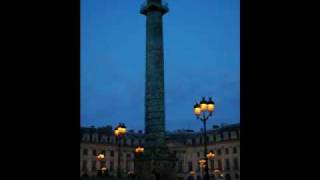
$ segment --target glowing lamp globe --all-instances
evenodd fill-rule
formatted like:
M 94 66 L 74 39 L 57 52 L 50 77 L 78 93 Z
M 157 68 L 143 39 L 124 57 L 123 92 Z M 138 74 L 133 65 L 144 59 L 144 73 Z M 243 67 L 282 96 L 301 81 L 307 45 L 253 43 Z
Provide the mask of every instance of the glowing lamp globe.
M 208 111 L 207 110 L 208 106 L 207 102 L 204 97 L 203 97 L 200 103 L 200 108 L 202 112 Z
M 117 128 L 114 132 L 115 136 L 119 136 L 120 133 L 118 129 Z
M 201 108 L 200 108 L 199 104 L 195 104 L 194 107 L 194 113 L 196 116 L 200 116 L 201 112 Z
M 209 100 L 207 103 L 207 108 L 208 112 L 213 112 L 215 108 L 215 104 L 210 97 Z
M 215 156 L 215 155 L 211 150 L 207 155 L 208 160 L 209 159 L 213 159 Z

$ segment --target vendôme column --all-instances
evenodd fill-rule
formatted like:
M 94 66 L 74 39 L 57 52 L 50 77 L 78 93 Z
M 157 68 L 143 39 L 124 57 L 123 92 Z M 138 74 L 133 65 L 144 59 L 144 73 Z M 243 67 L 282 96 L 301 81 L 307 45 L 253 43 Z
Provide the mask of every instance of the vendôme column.
M 146 67 L 145 98 L 145 131 L 146 135 L 145 140 L 145 146 L 149 146 L 154 147 L 161 146 L 165 145 L 165 113 L 164 80 L 164 68 L 163 35 L 163 28 L 162 16 L 169 11 L 168 10 L 167 6 L 162 5 L 161 0 L 147 0 L 140 12 L 146 16 Z
M 164 81 L 164 63 L 163 40 L 163 25 L 162 18 L 164 14 L 168 12 L 167 6 L 162 3 L 161 0 L 147 0 L 141 7 L 140 13 L 146 16 L 146 59 L 145 106 L 145 150 L 142 156 L 135 157 L 135 171 L 139 180 L 150 180 L 154 179 L 159 180 L 176 180 L 174 169 L 175 161 L 175 157 L 169 150 L 165 141 L 165 104 Z

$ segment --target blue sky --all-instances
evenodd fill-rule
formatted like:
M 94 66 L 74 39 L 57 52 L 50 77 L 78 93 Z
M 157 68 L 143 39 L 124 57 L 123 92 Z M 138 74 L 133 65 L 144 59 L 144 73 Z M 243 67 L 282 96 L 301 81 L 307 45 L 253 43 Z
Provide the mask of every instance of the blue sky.
M 208 122 L 208 126 L 223 123 L 238 123 L 240 119 L 240 9 L 239 0 L 167 0 L 170 11 L 163 17 L 164 45 L 166 130 L 189 129 L 199 130 L 203 125 L 193 115 L 193 106 L 196 101 L 200 101 L 202 96 L 211 96 L 216 103 L 216 110 L 213 117 Z M 139 14 L 139 9 L 144 0 L 81 0 L 81 126 L 101 126 L 110 125 L 114 126 L 120 122 L 124 122 L 129 129 L 144 130 L 144 93 L 145 71 L 145 16 Z

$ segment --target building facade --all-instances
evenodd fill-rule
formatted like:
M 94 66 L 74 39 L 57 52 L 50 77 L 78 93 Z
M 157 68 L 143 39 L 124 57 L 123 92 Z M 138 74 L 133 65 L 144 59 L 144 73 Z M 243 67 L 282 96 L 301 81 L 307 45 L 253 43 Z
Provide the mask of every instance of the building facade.
M 112 130 L 111 126 L 100 128 L 96 128 L 92 127 L 88 128 L 81 128 L 80 139 L 80 176 L 86 174 L 89 176 L 97 176 L 98 170 L 104 167 L 107 169 L 110 176 L 116 176 L 118 165 L 118 144 Z M 207 131 L 208 151 L 214 152 L 215 157 L 209 160 L 209 171 L 213 174 L 214 170 L 220 170 L 225 180 L 236 180 L 240 179 L 240 124 L 233 124 L 231 125 L 215 126 Z M 204 139 L 202 130 L 195 132 L 191 130 L 178 130 L 178 131 L 166 133 L 166 141 L 171 151 L 175 154 L 177 160 L 174 171 L 176 171 L 177 179 L 181 180 L 194 179 L 200 179 L 203 173 L 203 169 L 198 162 L 204 157 L 204 146 L 203 148 Z M 121 174 L 124 176 L 134 172 L 134 151 L 137 146 L 143 146 L 144 142 L 144 135 L 141 131 L 135 132 L 131 130 L 126 134 L 125 138 L 121 138 L 121 149 L 120 166 Z M 96 158 L 98 153 L 103 153 L 105 156 L 105 160 L 99 162 Z

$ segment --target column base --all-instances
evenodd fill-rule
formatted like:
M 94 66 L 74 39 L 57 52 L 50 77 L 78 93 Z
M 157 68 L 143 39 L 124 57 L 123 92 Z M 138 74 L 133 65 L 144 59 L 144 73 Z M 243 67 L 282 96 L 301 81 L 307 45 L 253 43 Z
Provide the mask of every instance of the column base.
M 166 147 L 161 147 L 163 148 L 158 148 L 151 150 L 148 151 L 144 154 L 135 158 L 134 164 L 136 177 L 137 180 L 176 180 L 176 173 L 175 169 L 176 160 L 175 156 L 168 151 Z

